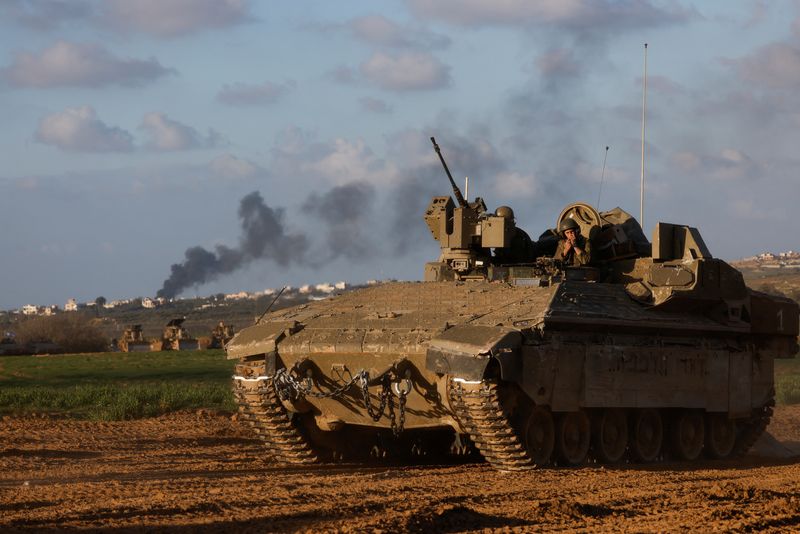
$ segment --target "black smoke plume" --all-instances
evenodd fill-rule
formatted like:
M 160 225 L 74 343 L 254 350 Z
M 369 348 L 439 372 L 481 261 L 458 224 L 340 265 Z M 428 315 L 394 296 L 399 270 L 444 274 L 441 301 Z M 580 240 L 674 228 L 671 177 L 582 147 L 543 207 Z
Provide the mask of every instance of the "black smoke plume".
M 313 193 L 308 197 L 303 205 L 303 209 L 319 218 L 326 226 L 326 243 L 329 250 L 328 260 L 344 257 L 351 259 L 363 258 L 369 251 L 371 247 L 368 230 L 370 226 L 365 222 L 371 214 L 375 195 L 375 187 L 363 182 L 355 182 L 335 187 L 326 193 L 321 195 Z
M 309 244 L 305 234 L 287 234 L 283 221 L 285 211 L 281 208 L 273 209 L 266 205 L 259 192 L 252 192 L 241 199 L 238 213 L 241 223 L 242 233 L 239 240 L 239 247 L 233 248 L 223 245 L 218 245 L 211 251 L 198 246 L 187 249 L 183 263 L 171 265 L 171 274 L 157 293 L 158 297 L 173 298 L 189 287 L 203 284 L 215 280 L 221 275 L 228 274 L 237 270 L 254 260 L 267 258 L 284 267 L 294 263 L 303 264 Z

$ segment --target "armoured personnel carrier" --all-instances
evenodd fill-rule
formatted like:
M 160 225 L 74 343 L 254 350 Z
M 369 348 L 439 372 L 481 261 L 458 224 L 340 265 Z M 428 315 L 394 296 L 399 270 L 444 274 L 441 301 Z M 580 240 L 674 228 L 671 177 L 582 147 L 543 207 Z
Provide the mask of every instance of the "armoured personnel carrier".
M 222 349 L 233 337 L 235 333 L 235 329 L 233 325 L 227 325 L 221 320 L 216 327 L 212 329 L 211 338 L 208 348 L 211 349 Z
M 119 350 L 123 352 L 146 352 L 151 350 L 151 343 L 144 339 L 142 325 L 137 324 L 128 326 L 124 331 L 122 336 L 117 343 Z
M 168 322 L 163 331 L 160 350 L 164 351 L 173 350 L 179 351 L 182 350 L 199 350 L 199 342 L 189 334 L 183 326 L 185 318 L 177 318 Z
M 574 221 L 593 246 L 590 266 L 572 267 L 553 257 L 559 235 L 550 229 L 529 247 L 519 235 L 508 209 L 489 212 L 481 198 L 468 203 L 450 178 L 456 198 L 434 197 L 424 217 L 441 250 L 439 260 L 425 265 L 425 281 L 388 283 L 266 314 L 253 326 L 241 330 L 226 347 L 228 358 L 238 359 L 233 389 L 243 418 L 256 430 L 278 462 L 305 463 L 396 452 L 403 454 L 474 450 L 500 470 L 521 470 L 551 464 L 576 465 L 590 457 L 602 462 L 649 462 L 668 457 L 691 461 L 703 455 L 721 459 L 746 452 L 768 425 L 774 403 L 773 359 L 793 357 L 798 349 L 798 305 L 794 301 L 749 290 L 737 270 L 711 254 L 696 227 L 658 222 L 650 243 L 636 220 L 620 208 L 600 213 L 584 202 L 565 206 L 555 222 Z M 510 248 L 531 249 L 530 255 L 508 264 Z

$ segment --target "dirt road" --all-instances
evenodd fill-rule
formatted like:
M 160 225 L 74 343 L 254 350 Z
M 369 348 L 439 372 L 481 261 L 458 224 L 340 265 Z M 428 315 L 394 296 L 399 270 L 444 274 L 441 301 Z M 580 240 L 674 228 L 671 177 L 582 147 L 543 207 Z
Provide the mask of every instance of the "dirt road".
M 88 528 L 128 532 L 161 530 L 264 531 L 419 532 L 582 530 L 633 530 L 637 531 L 720 530 L 798 531 L 800 523 L 800 406 L 778 408 L 769 430 L 777 440 L 762 440 L 750 456 L 738 461 L 705 462 L 693 467 L 670 463 L 644 467 L 605 468 L 594 465 L 581 468 L 559 468 L 512 474 L 501 474 L 482 464 L 412 467 L 335 465 L 312 468 L 283 468 L 270 463 L 259 444 L 241 424 L 221 415 L 181 414 L 130 422 L 101 423 L 39 418 L 6 418 L 0 422 L 0 531 L 29 529 L 37 532 L 68 528 Z

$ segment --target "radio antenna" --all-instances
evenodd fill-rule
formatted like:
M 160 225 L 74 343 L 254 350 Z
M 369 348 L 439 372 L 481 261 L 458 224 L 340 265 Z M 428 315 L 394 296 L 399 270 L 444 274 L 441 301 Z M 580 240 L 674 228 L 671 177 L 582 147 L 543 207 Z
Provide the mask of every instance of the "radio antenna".
M 640 192 L 640 216 L 639 221 L 642 228 L 644 229 L 645 225 L 644 218 L 644 200 L 645 178 L 645 139 L 646 117 L 646 105 L 647 83 L 647 51 L 648 45 L 644 42 L 644 66 L 643 85 L 642 108 L 641 144 L 641 169 Z
M 287 288 L 289 286 L 284 286 L 278 293 L 271 302 L 267 308 L 255 322 L 257 325 L 270 310 L 277 301 L 278 299 Z
M 600 201 L 603 184 L 608 152 L 610 147 L 606 146 L 601 176 L 601 180 L 598 193 L 598 197 L 596 206 L 598 211 L 600 211 Z

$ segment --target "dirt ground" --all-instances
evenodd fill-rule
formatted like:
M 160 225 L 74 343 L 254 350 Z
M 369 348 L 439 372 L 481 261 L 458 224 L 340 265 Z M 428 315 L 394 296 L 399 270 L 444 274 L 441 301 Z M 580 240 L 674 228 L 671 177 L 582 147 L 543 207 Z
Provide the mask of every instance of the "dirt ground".
M 220 414 L 179 414 L 138 421 L 105 423 L 46 418 L 4 418 L 0 423 L 0 527 L 1 531 L 83 529 L 128 532 L 151 531 L 226 531 L 453 532 L 574 530 L 674 531 L 678 530 L 797 531 L 800 527 L 800 406 L 779 407 L 767 435 L 746 458 L 735 461 L 703 462 L 691 466 L 672 463 L 644 466 L 557 468 L 511 474 L 497 473 L 484 464 L 418 466 L 412 467 L 335 465 L 310 468 L 280 467 L 270 462 L 260 445 L 241 424 Z

